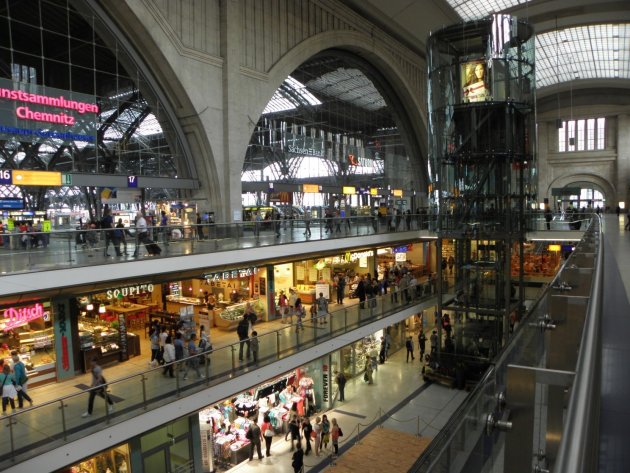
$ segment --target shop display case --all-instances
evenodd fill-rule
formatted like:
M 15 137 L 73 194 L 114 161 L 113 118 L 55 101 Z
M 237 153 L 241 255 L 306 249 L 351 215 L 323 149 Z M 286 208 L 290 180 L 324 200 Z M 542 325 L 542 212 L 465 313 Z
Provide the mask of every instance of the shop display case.
M 115 361 L 121 361 L 122 351 L 120 347 L 120 334 L 118 331 L 99 323 L 85 319 L 79 323 L 79 340 L 81 369 L 85 372 L 89 371 L 90 361 L 95 357 L 101 365 L 105 365 Z M 127 342 L 127 356 L 135 356 L 140 354 L 140 338 L 132 332 L 126 332 Z
M 263 319 L 264 313 L 261 302 L 258 300 L 253 300 L 226 306 L 220 313 L 219 309 L 215 309 L 214 323 L 216 327 L 227 329 L 234 329 L 243 316 L 247 304 L 251 303 L 259 321 Z

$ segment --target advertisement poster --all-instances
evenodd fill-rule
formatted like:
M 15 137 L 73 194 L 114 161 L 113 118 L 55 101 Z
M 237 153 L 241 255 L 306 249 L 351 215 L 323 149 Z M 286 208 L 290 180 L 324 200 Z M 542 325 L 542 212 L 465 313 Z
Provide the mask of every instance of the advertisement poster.
M 487 85 L 487 67 L 485 61 L 471 61 L 473 62 L 464 63 L 461 67 L 460 75 L 462 83 L 462 100 L 465 102 L 477 102 L 484 101 L 490 98 L 490 94 Z

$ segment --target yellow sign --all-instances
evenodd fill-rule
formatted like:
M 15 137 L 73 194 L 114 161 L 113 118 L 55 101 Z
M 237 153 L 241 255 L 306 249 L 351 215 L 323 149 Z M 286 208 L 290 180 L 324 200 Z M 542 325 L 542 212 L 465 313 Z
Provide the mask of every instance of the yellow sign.
M 393 195 L 396 197 L 402 197 L 403 195 L 403 191 L 400 189 L 394 189 L 393 191 Z
M 38 186 L 61 186 L 61 173 L 59 172 L 33 171 L 21 170 L 13 170 L 12 177 L 13 185 Z
M 45 232 L 51 232 L 52 229 L 51 222 L 50 220 L 44 220 L 42 223 L 42 231 Z
M 378 189 L 376 188 L 371 188 L 370 191 L 370 195 L 375 196 L 379 195 L 378 194 Z
M 319 186 L 315 184 L 303 184 L 302 188 L 302 192 L 307 193 L 319 193 Z
M 356 188 L 353 186 L 343 186 L 343 194 L 348 195 L 352 195 L 356 194 Z
M 555 244 L 552 244 L 548 245 L 548 251 L 555 252 L 559 252 L 561 249 L 561 245 Z

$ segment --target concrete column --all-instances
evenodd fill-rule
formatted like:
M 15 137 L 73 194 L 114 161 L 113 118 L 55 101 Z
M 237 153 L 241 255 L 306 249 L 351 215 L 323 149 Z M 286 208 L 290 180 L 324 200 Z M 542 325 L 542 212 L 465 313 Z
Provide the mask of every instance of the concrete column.
M 628 209 L 630 204 L 630 134 L 625 131 L 630 129 L 630 115 L 626 114 L 622 114 L 617 117 L 617 128 L 615 132 L 617 140 L 617 157 L 616 161 L 617 167 L 616 180 L 615 184 L 617 191 L 617 196 L 606 196 L 610 201 L 609 205 L 614 209 L 617 205 L 619 201 L 625 201 L 626 209 Z
M 247 117 L 247 113 L 239 113 L 240 105 L 239 96 L 242 92 L 241 75 L 239 70 L 241 43 L 240 14 L 241 3 L 237 0 L 226 0 L 221 3 L 221 54 L 224 60 L 222 71 L 223 104 L 223 176 L 224 200 L 222 204 L 224 221 L 242 221 L 241 185 L 242 157 L 235 154 L 243 151 L 237 145 L 242 139 L 242 121 Z

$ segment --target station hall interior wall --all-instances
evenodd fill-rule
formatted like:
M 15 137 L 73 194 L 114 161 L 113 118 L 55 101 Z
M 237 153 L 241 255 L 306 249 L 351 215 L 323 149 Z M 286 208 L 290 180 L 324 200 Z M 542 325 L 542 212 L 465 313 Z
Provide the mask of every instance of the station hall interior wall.
M 321 51 L 336 48 L 360 55 L 381 73 L 396 93 L 405 110 L 398 112 L 409 120 L 409 128 L 415 130 L 410 154 L 415 159 L 426 161 L 426 65 L 424 59 L 395 40 L 337 0 L 277 0 L 270 2 L 233 0 L 222 2 L 196 2 L 192 0 L 145 0 L 105 3 L 106 14 L 129 38 L 170 98 L 193 151 L 194 164 L 203 189 L 194 197 L 200 199 L 199 206 L 215 209 L 218 220 L 232 220 L 241 208 L 241 171 L 252 132 L 265 106 L 284 79 L 302 63 Z

